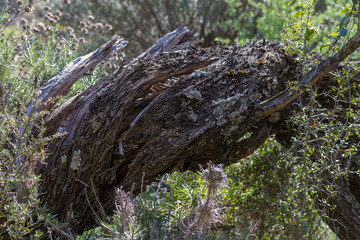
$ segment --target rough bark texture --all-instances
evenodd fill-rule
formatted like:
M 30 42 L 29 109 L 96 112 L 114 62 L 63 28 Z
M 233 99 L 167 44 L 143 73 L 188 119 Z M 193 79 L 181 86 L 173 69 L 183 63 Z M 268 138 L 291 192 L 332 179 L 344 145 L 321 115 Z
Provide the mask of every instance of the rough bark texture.
M 101 218 L 113 212 L 115 187 L 122 185 L 126 189 L 134 188 L 138 191 L 143 176 L 146 185 L 159 175 L 176 170 L 194 169 L 210 160 L 216 163 L 231 164 L 250 154 L 267 139 L 269 135 L 275 133 L 282 120 L 281 116 L 285 106 L 293 101 L 298 95 L 289 94 L 288 82 L 299 80 L 299 84 L 313 84 L 321 79 L 325 73 L 330 71 L 359 45 L 358 34 L 351 41 L 356 41 L 357 45 L 342 49 L 333 59 L 325 61 L 308 74 L 300 78 L 297 65 L 289 54 L 283 50 L 283 45 L 265 40 L 240 47 L 235 46 L 223 47 L 217 46 L 205 49 L 197 48 L 192 45 L 190 32 L 184 26 L 165 36 L 138 58 L 117 70 L 114 74 L 81 93 L 51 112 L 45 121 L 48 136 L 61 130 L 67 132 L 63 137 L 52 141 L 48 146 L 49 154 L 47 165 L 39 165 L 37 171 L 43 175 L 43 199 L 52 210 L 56 212 L 61 220 L 71 221 L 69 216 L 80 216 L 72 225 L 77 232 L 81 232 Z M 247 133 L 251 133 L 250 137 L 243 138 Z
M 326 222 L 337 236 L 341 239 L 346 240 L 359 239 L 360 235 L 360 198 L 359 194 L 360 184 L 360 178 L 357 173 L 352 173 L 346 178 L 340 178 L 333 182 L 333 178 L 328 178 L 328 182 L 334 185 L 337 192 L 335 196 L 330 198 L 324 194 L 323 198 L 328 200 L 329 204 L 332 206 L 336 206 L 334 210 L 331 210 L 329 207 L 327 214 L 329 218 L 325 218 Z M 359 159 L 352 159 L 352 162 L 355 162 L 349 170 L 355 170 L 355 172 L 359 169 Z

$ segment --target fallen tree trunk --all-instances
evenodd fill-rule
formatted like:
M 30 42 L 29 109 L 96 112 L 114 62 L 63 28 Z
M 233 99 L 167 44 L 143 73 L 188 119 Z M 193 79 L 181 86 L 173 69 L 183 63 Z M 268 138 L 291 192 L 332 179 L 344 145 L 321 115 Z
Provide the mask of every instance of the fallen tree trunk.
M 159 175 L 176 170 L 194 169 L 210 160 L 215 163 L 231 164 L 252 153 L 272 134 L 283 120 L 280 116 L 283 110 L 302 93 L 289 90 L 288 82 L 299 81 L 299 87 L 303 84 L 311 85 L 317 82 L 328 72 L 336 68 L 338 64 L 359 46 L 359 33 L 334 57 L 325 61 L 307 75 L 300 77 L 298 67 L 291 56 L 284 49 L 282 44 L 266 41 L 254 42 L 241 47 L 234 46 L 224 47 L 217 46 L 205 49 L 195 47 L 191 41 L 191 34 L 186 27 L 181 27 L 175 31 L 165 36 L 139 57 L 80 94 L 74 97 L 51 112 L 45 119 L 46 134 L 50 135 L 60 131 L 68 133 L 60 138 L 53 140 L 48 146 L 49 155 L 46 165 L 38 165 L 37 172 L 42 174 L 43 199 L 51 210 L 55 211 L 62 221 L 71 221 L 70 216 L 80 216 L 72 225 L 74 230 L 79 233 L 113 211 L 115 187 L 122 185 L 127 190 L 133 188 L 138 191 L 143 178 L 145 184 L 149 183 Z M 118 38 L 108 45 L 126 46 Z M 244 138 L 249 132 L 251 137 Z

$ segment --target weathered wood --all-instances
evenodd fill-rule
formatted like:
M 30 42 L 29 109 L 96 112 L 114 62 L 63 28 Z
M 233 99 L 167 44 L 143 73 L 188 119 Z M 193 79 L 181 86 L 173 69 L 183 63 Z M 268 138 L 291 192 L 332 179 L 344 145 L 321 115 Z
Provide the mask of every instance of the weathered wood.
M 167 34 L 161 38 L 151 47 L 142 53 L 135 61 L 141 59 L 145 60 L 146 59 L 156 56 L 161 53 L 164 52 L 172 51 L 177 50 L 182 50 L 187 48 L 194 42 L 191 42 L 192 34 L 184 25 L 178 28 L 174 31 Z
M 205 163 L 210 160 L 229 164 L 252 153 L 273 132 L 267 125 L 266 117 L 255 119 L 253 106 L 258 103 L 285 89 L 288 80 L 296 80 L 297 68 L 280 44 L 264 41 L 258 44 L 241 47 L 217 47 L 206 49 L 194 49 L 163 53 L 155 57 L 130 63 L 111 77 L 97 84 L 59 108 L 46 119 L 46 126 L 50 134 L 60 129 L 67 131 L 67 135 L 50 143 L 48 147 L 51 154 L 46 165 L 42 167 L 45 191 L 54 193 L 45 195 L 46 201 L 64 220 L 69 206 L 81 217 L 77 230 L 82 230 L 92 222 L 94 217 L 86 197 L 94 209 L 104 208 L 106 213 L 111 213 L 113 208 L 114 186 L 122 185 L 128 190 L 134 183 L 137 190 L 140 185 L 141 177 L 145 172 L 145 185 L 159 175 L 176 169 L 183 170 L 197 168 L 199 163 Z M 170 86 L 152 94 L 151 88 L 161 82 Z M 253 133 L 250 137 L 239 142 L 237 141 L 247 133 Z M 94 192 L 98 195 L 102 206 L 97 202 Z M 178 76 L 184 76 L 177 80 L 168 80 Z
M 166 82 L 168 79 L 188 74 L 198 69 L 210 64 L 219 59 L 211 54 L 194 54 L 195 50 L 187 55 L 177 51 L 166 53 L 152 59 L 140 58 L 117 71 L 114 75 L 96 84 L 81 94 L 71 99 L 55 110 L 46 119 L 46 124 L 48 135 L 60 130 L 68 132 L 67 136 L 48 144 L 49 152 L 54 153 L 49 156 L 47 164 L 43 166 L 39 166 L 38 171 L 43 174 L 44 182 L 44 190 L 48 193 L 45 200 L 52 209 L 57 211 L 62 219 L 64 219 L 71 205 L 76 213 L 83 215 L 84 220 L 78 229 L 82 229 L 94 220 L 89 204 L 85 200 L 85 192 L 87 190 L 91 204 L 97 204 L 92 189 L 86 188 L 92 179 L 94 183 L 94 189 L 101 198 L 107 213 L 111 213 L 114 191 L 114 173 L 119 165 L 117 161 L 119 157 L 118 149 L 119 143 L 119 136 L 131 123 L 142 110 L 156 97 L 156 93 L 151 96 L 152 87 L 160 82 Z M 172 41 L 175 44 L 180 43 L 180 45 L 174 45 L 171 49 L 183 48 L 183 42 Z M 75 196 L 69 193 L 77 187 Z M 79 208 L 74 206 L 81 202 L 84 204 Z M 59 213 L 60 208 L 64 209 L 63 213 Z M 97 210 L 101 206 L 92 206 Z
M 210 160 L 215 163 L 223 163 L 227 165 L 249 155 L 273 133 L 279 121 L 282 108 L 293 101 L 301 92 L 296 95 L 288 94 L 288 82 L 300 80 L 298 68 L 292 57 L 284 49 L 282 44 L 270 42 L 265 40 L 240 47 L 235 46 L 223 47 L 217 46 L 205 49 L 192 47 L 191 34 L 185 26 L 180 28 L 162 38 L 152 47 L 132 62 L 120 68 L 111 76 L 100 81 L 82 93 L 74 97 L 50 113 L 44 121 L 48 136 L 61 130 L 68 133 L 62 137 L 54 140 L 48 145 L 49 154 L 47 165 L 38 165 L 37 172 L 42 174 L 44 195 L 43 199 L 52 210 L 56 212 L 62 221 L 68 221 L 69 212 L 80 216 L 72 225 L 77 232 L 81 232 L 96 222 L 94 211 L 101 217 L 113 212 L 115 187 L 121 185 L 128 190 L 134 185 L 137 191 L 140 186 L 142 177 L 145 173 L 145 184 L 149 183 L 159 175 L 176 170 L 194 169 Z M 347 45 L 331 60 L 326 60 L 302 79 L 301 84 L 311 84 L 319 80 L 323 75 L 336 67 L 338 63 L 356 48 Z M 358 34 L 348 44 L 358 44 Z M 250 133 L 250 138 L 243 137 Z

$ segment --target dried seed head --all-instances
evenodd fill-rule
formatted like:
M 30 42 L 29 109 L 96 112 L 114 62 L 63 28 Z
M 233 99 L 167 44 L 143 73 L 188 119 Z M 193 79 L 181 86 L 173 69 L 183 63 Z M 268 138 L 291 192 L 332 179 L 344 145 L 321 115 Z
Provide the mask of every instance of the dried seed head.
M 65 41 L 64 40 L 60 40 L 59 43 L 59 45 L 63 46 L 64 44 L 65 46 Z
M 41 31 L 36 27 L 33 28 L 33 29 L 35 33 L 39 33 Z
M 114 189 L 116 190 L 115 203 L 115 213 L 117 216 L 120 228 L 126 230 L 124 231 L 129 231 L 129 226 L 132 222 L 136 221 L 136 218 L 134 212 L 135 207 L 134 206 L 134 202 L 132 198 L 131 197 L 131 193 L 126 193 L 122 188 Z
M 88 19 L 89 21 L 93 21 L 94 19 L 95 18 L 91 15 L 87 17 L 89 18 Z
M 27 39 L 28 39 L 26 35 L 22 35 L 21 38 L 23 41 L 27 41 Z
M 21 9 L 17 9 L 16 11 L 19 15 L 22 11 Z
M 73 33 L 72 33 L 68 36 L 70 36 L 70 38 L 74 40 L 75 38 L 76 40 L 76 35 Z
M 24 2 L 22 0 L 18 0 L 17 3 L 18 6 L 22 6 Z
M 60 19 L 58 16 L 54 16 L 54 20 L 57 21 L 61 20 Z
M 75 52 L 77 49 L 77 45 L 79 45 L 75 42 L 70 46 L 72 50 L 73 49 Z
M 55 24 L 57 21 L 55 19 L 51 18 L 50 18 L 49 22 L 52 24 Z
M 86 28 L 87 26 L 87 25 L 83 20 L 82 22 L 81 20 L 80 25 L 82 28 Z
M 71 0 L 63 0 L 63 3 L 66 4 L 70 4 L 71 2 Z
M 210 192 L 216 192 L 218 188 L 222 188 L 227 186 L 228 177 L 227 176 L 223 169 L 225 167 L 221 164 L 217 164 L 219 165 L 214 164 L 210 161 L 207 165 L 209 166 L 205 169 L 203 169 L 200 164 L 201 171 L 202 169 L 204 179 L 207 183 Z
M 46 29 L 45 25 L 41 22 L 40 21 L 37 25 L 37 27 L 41 29 L 42 31 L 46 31 Z
M 68 27 L 67 30 L 70 32 L 74 32 L 74 29 L 72 27 Z
M 51 10 L 51 7 L 46 5 L 45 7 L 44 5 L 44 10 L 47 11 Z
M 98 25 L 96 24 L 92 24 L 91 27 L 94 31 L 95 30 L 98 28 Z
M 61 17 L 63 15 L 61 11 L 57 10 L 56 9 L 55 15 L 59 17 Z
M 84 28 L 80 30 L 82 31 L 81 32 L 85 34 L 88 34 L 88 29 Z
M 105 28 L 109 31 L 111 31 L 113 29 L 112 25 L 111 25 L 107 23 L 105 26 Z
M 83 44 L 87 42 L 86 41 L 84 37 L 81 37 L 79 40 L 79 42 Z
M 107 66 L 105 67 L 112 68 L 112 66 L 111 62 L 107 62 L 106 65 Z
M 52 18 L 54 17 L 52 13 L 49 12 L 45 15 Z
M 24 10 L 25 10 L 25 12 L 29 13 L 33 12 L 33 8 L 29 5 L 27 5 Z
M 102 23 L 97 23 L 95 24 L 99 27 L 97 28 L 103 28 L 104 27 Z
M 22 24 L 27 24 L 29 22 L 24 18 L 22 18 L 21 21 Z

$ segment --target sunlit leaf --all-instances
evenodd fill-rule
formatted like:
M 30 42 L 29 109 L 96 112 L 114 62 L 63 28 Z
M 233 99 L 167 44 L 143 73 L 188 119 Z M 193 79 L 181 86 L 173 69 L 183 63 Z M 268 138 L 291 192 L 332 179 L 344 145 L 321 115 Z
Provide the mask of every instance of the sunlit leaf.
M 320 46 L 320 51 L 322 52 L 324 48 L 327 48 L 331 46 L 331 44 L 327 43 Z M 337 36 L 337 33 L 336 34 Z
M 310 28 L 308 29 L 307 29 L 306 33 L 305 37 L 306 35 L 306 40 L 309 41 L 311 41 L 313 38 L 316 32 L 315 28 Z
M 342 10 L 340 10 L 339 14 L 343 14 L 344 13 L 349 12 L 350 9 L 347 7 L 343 8 Z
M 304 13 L 303 11 L 299 11 L 294 14 L 294 18 L 297 18 L 305 14 Z

